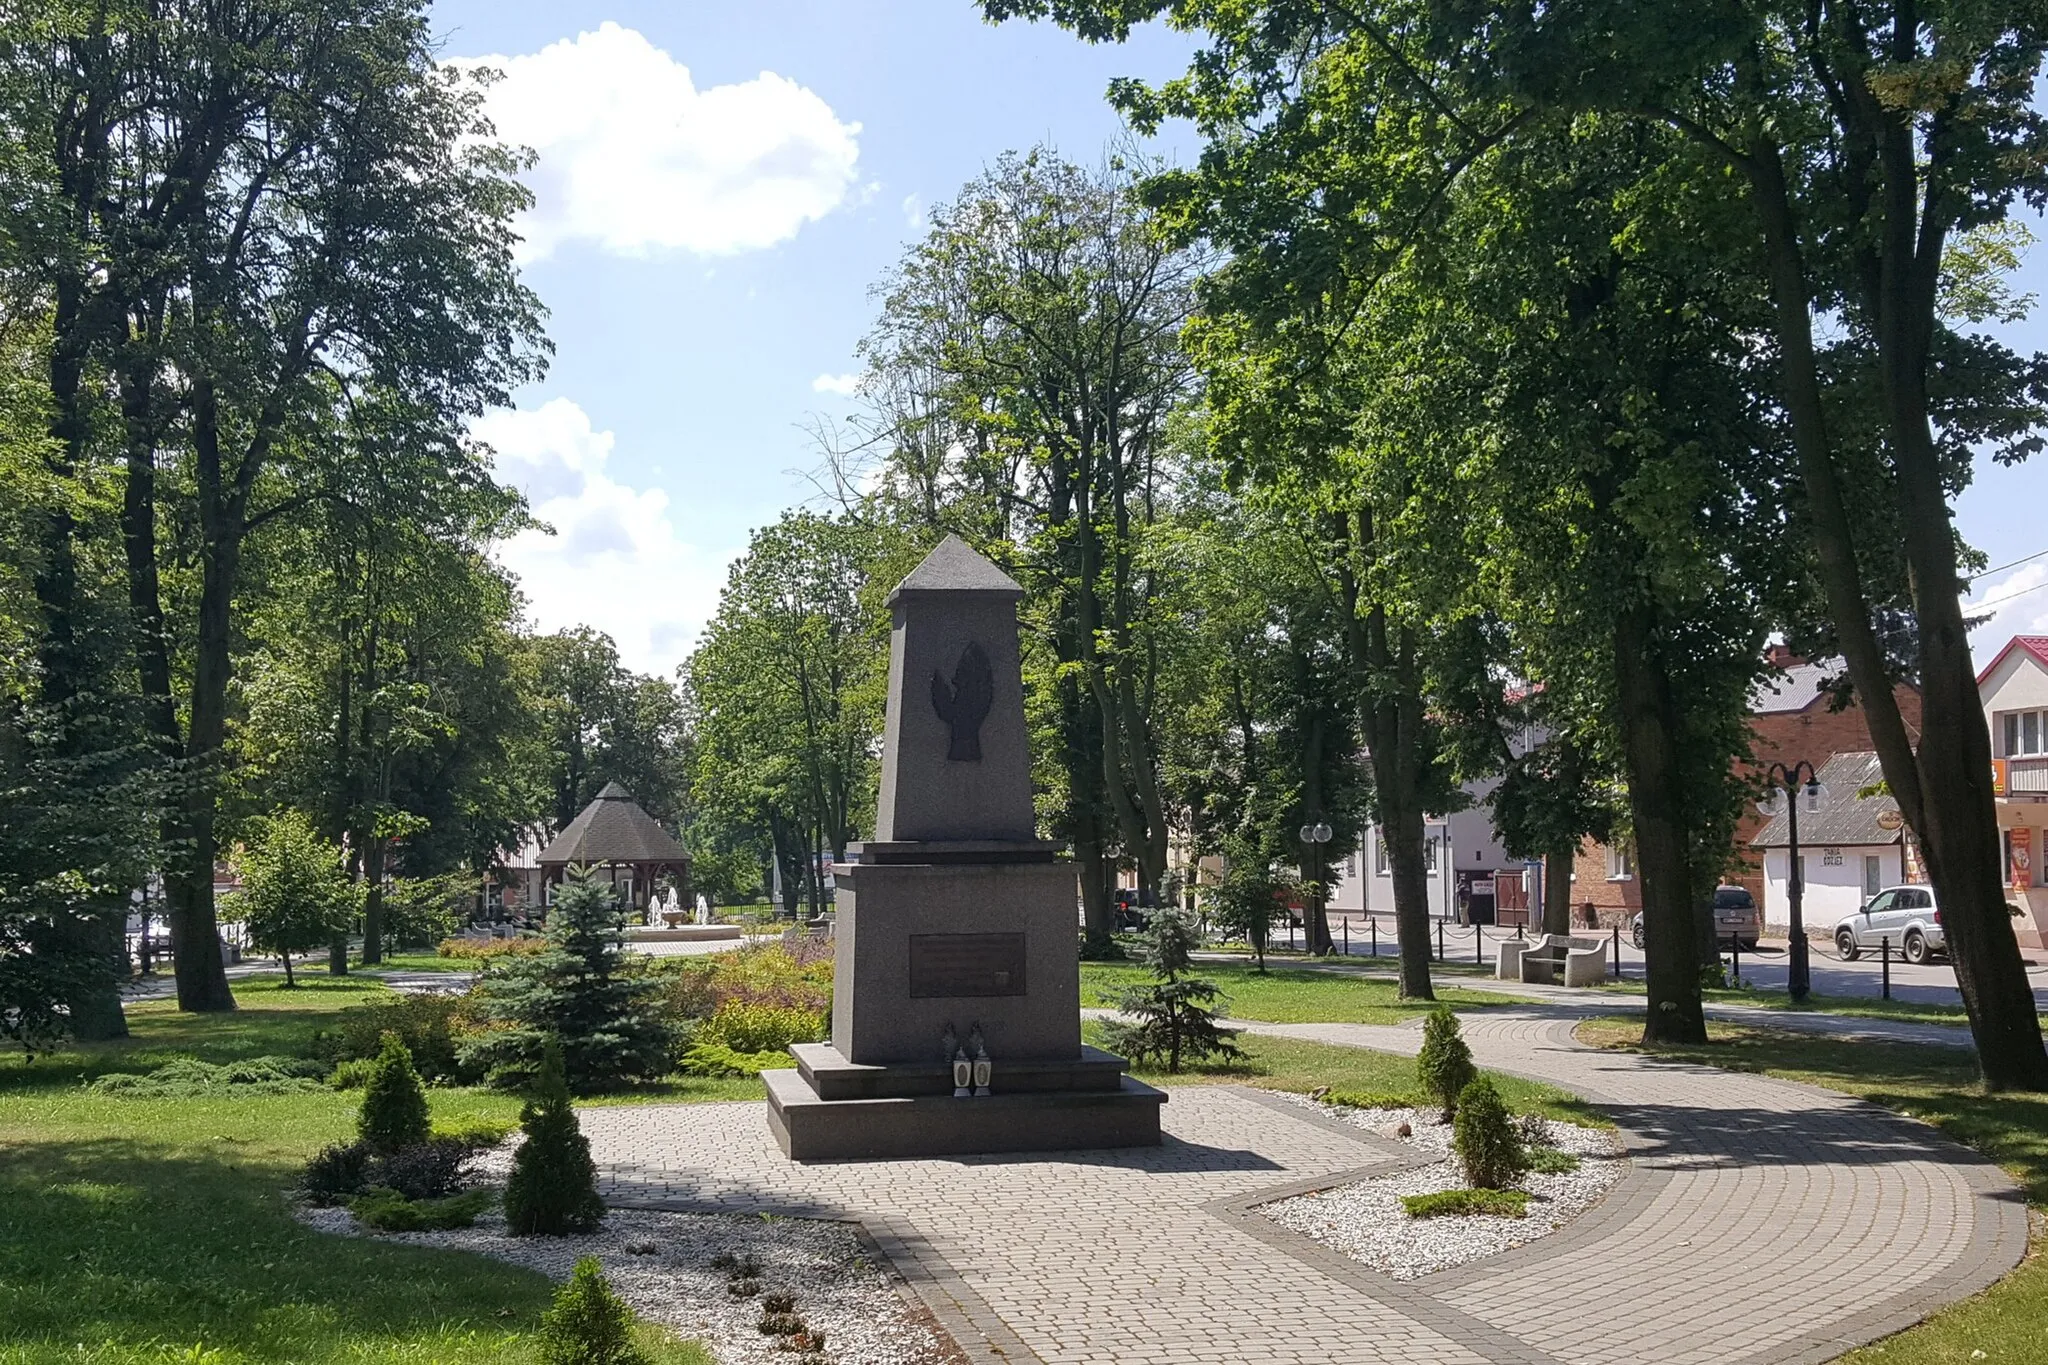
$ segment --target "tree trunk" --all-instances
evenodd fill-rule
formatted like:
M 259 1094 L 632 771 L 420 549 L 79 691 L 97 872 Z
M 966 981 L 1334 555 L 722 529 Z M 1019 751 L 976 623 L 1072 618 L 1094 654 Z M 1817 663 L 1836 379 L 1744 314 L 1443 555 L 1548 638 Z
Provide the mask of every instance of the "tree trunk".
M 1545 857 L 1543 873 L 1543 915 L 1541 929 L 1544 934 L 1568 935 L 1571 929 L 1570 914 L 1573 870 L 1577 849 L 1567 846 L 1553 850 Z
M 1424 817 L 1418 805 L 1392 809 L 1382 803 L 1380 834 L 1387 856 L 1392 883 L 1400 964 L 1400 997 L 1410 999 L 1435 1000 L 1430 972 L 1431 932 L 1428 898 L 1429 879 L 1424 847 Z
M 1896 702 L 1894 684 L 1871 624 L 1869 603 L 1855 558 L 1856 539 L 1839 486 L 1812 347 L 1810 291 L 1779 154 L 1774 144 L 1751 147 L 1750 180 L 1769 260 L 1786 400 L 1809 506 L 1820 576 L 1852 684 L 1866 716 L 1886 781 L 1917 839 L 1943 914 L 1959 989 L 1970 1020 L 1981 1073 L 1988 1087 L 2048 1090 L 2048 1055 L 2002 886 L 1995 801 L 1990 790 L 1990 744 L 1956 590 L 1953 528 L 1929 434 L 1925 394 L 1927 351 L 1910 317 L 1919 317 L 1897 259 L 1887 259 L 1892 277 L 1879 302 L 1878 335 L 1888 433 L 1897 470 L 1904 538 L 1919 635 L 1923 742 L 1915 752 Z
M 1703 1043 L 1706 1039 L 1686 835 L 1677 799 L 1678 763 L 1674 706 L 1668 680 L 1655 656 L 1650 608 L 1634 604 L 1615 615 L 1614 653 L 1624 757 L 1643 911 L 1648 999 L 1644 1042 Z
M 386 841 L 372 836 L 365 850 L 364 865 L 365 892 L 364 897 L 362 963 L 366 966 L 382 963 L 382 924 L 384 897 L 383 885 L 386 857 Z

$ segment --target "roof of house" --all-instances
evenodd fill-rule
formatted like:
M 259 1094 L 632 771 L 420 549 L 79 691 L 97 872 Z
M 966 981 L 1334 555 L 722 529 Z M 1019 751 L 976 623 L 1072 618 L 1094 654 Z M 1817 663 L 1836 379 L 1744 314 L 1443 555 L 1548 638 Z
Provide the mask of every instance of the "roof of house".
M 1823 697 L 1822 685 L 1842 667 L 1839 660 L 1793 663 L 1781 674 L 1776 674 L 1759 681 L 1752 690 L 1750 708 L 1751 714 L 1772 714 L 1804 711 Z
M 1882 814 L 1899 810 L 1896 801 L 1888 795 L 1858 796 L 1860 792 L 1884 780 L 1877 754 L 1871 751 L 1837 753 L 1824 764 L 1818 774 L 1823 789 L 1817 810 L 1808 808 L 1803 790 L 1799 795 L 1799 834 L 1802 847 L 1878 846 L 1897 843 L 1902 837 L 1900 829 L 1887 830 L 1878 822 Z M 1750 841 L 1756 847 L 1786 847 L 1789 843 L 1789 813 L 1780 809 Z
M 2044 668 L 2048 668 L 2048 636 L 2034 635 L 2014 635 L 1977 677 L 1977 683 L 1980 688 L 2014 649 L 2024 650 L 2039 662 Z
M 633 801 L 629 792 L 616 781 L 607 783 L 592 802 L 538 854 L 540 864 L 601 863 L 687 863 L 688 855 L 677 841 Z

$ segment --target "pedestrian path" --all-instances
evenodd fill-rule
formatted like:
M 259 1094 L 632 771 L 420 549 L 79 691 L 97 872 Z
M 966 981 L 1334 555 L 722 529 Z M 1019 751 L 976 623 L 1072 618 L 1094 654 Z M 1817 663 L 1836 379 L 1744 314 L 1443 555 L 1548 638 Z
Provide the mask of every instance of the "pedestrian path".
M 1393 1282 L 1251 1211 L 1272 1198 L 1349 1181 L 1406 1155 L 1392 1144 L 1293 1103 L 1239 1087 L 1173 1087 L 1162 1148 L 951 1160 L 791 1165 L 778 1154 L 759 1103 L 586 1109 L 581 1116 L 615 1203 L 770 1212 L 858 1220 L 974 1361 L 1136 1365 L 1378 1361 L 1594 1365 L 1818 1362 L 1905 1325 L 1996 1280 L 2024 1254 L 2027 1226 L 2020 1195 L 1998 1169 L 1919 1124 L 1841 1095 L 1779 1080 L 1582 1047 L 1570 1035 L 1579 1013 L 1536 1004 L 1466 1014 L 1465 1032 L 1483 1066 L 1546 1080 L 1603 1105 L 1619 1126 L 1633 1167 L 1608 1198 L 1564 1232 L 1499 1256 L 1409 1282 Z M 1253 1032 L 1413 1054 L 1419 1027 L 1255 1024 Z

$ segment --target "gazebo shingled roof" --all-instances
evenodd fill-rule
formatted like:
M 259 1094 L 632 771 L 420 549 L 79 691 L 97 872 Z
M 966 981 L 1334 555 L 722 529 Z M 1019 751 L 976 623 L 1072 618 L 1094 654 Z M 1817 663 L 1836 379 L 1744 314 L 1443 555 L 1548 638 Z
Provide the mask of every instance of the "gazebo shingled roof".
M 573 864 L 688 864 L 689 858 L 684 848 L 635 802 L 625 788 L 615 781 L 607 783 L 592 802 L 539 853 L 537 861 L 544 867 Z

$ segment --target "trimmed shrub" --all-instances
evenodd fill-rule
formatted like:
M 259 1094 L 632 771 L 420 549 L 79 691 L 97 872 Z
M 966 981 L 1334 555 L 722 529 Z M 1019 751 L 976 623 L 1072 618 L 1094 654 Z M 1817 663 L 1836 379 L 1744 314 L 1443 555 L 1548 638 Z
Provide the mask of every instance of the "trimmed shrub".
M 824 1035 L 825 1025 L 821 1014 L 802 1008 L 732 1000 L 721 1005 L 692 1035 L 692 1042 L 718 1044 L 740 1053 L 781 1052 L 793 1043 L 818 1041 Z
M 444 958 L 474 961 L 485 961 L 503 957 L 534 956 L 546 951 L 548 946 L 546 939 L 538 934 L 506 938 L 477 938 L 459 937 L 443 939 L 437 946 L 437 955 Z
M 1478 1075 L 1470 1050 L 1462 1038 L 1458 1020 L 1448 1007 L 1438 1006 L 1425 1017 L 1422 1046 L 1417 1058 L 1418 1077 L 1425 1092 L 1441 1105 L 1443 1122 L 1451 1122 L 1455 1117 L 1461 1093 Z
M 371 1189 L 349 1201 L 348 1207 L 359 1223 L 380 1231 L 399 1232 L 426 1231 L 468 1227 L 492 1204 L 492 1193 L 487 1190 L 474 1190 L 437 1198 L 409 1199 L 397 1190 L 380 1186 Z
M 1488 1215 L 1518 1218 L 1526 1217 L 1526 1206 L 1530 1197 L 1525 1191 L 1493 1189 L 1457 1189 L 1426 1194 L 1401 1196 L 1404 1208 L 1411 1219 L 1446 1216 Z
M 373 1155 L 366 1145 L 359 1141 L 342 1144 L 333 1144 L 321 1150 L 308 1164 L 301 1176 L 300 1189 L 311 1203 L 322 1206 L 337 1204 L 347 1197 L 361 1192 L 371 1183 L 369 1176 Z
M 552 1305 L 542 1317 L 539 1334 L 539 1357 L 543 1365 L 648 1365 L 648 1359 L 633 1343 L 634 1316 L 628 1305 L 611 1289 L 595 1256 L 579 1259 L 569 1281 L 556 1293 Z
M 526 1138 L 516 1152 L 504 1196 L 507 1222 L 513 1235 L 564 1235 L 595 1231 L 605 1210 L 596 1188 L 596 1173 L 587 1138 L 583 1135 L 570 1103 L 559 1050 L 550 1045 L 543 1056 L 538 1089 L 522 1109 L 521 1126 Z
M 218 1066 L 194 1059 L 178 1059 L 145 1073 L 113 1073 L 97 1077 L 88 1087 L 93 1093 L 142 1098 L 196 1098 L 225 1095 L 268 1095 L 313 1092 L 323 1088 L 318 1077 L 324 1069 L 319 1063 L 278 1056 L 268 1056 Z
M 1567 1174 L 1577 1171 L 1583 1162 L 1578 1155 L 1566 1152 L 1554 1147 L 1534 1147 L 1524 1149 L 1529 1171 L 1546 1174 Z
M 1360 1109 L 1406 1109 L 1419 1107 L 1420 1103 L 1416 1095 L 1390 1092 L 1365 1092 L 1332 1089 L 1317 1097 L 1320 1102 L 1327 1105 Z
M 397 1033 L 386 1033 L 365 1089 L 358 1120 L 359 1137 L 375 1151 L 388 1152 L 427 1141 L 432 1125 L 427 1100 L 409 1051 Z
M 477 1030 L 472 1002 L 465 996 L 430 993 L 403 995 L 385 1002 L 356 1005 L 341 1011 L 334 1026 L 317 1033 L 314 1040 L 315 1055 L 335 1066 L 352 1061 L 374 1059 L 381 1053 L 384 1034 L 395 1034 L 405 1043 L 417 1072 L 427 1081 L 447 1083 L 476 1079 L 458 1064 L 458 1043 Z
M 1529 1169 L 1529 1158 L 1517 1134 L 1512 1117 L 1489 1077 L 1480 1076 L 1469 1083 L 1459 1095 L 1452 1146 L 1472 1186 L 1484 1189 L 1500 1189 L 1510 1185 Z
M 326 1084 L 335 1090 L 352 1090 L 366 1087 L 375 1070 L 375 1059 L 351 1059 L 337 1064 L 327 1078 Z
M 717 1042 L 693 1042 L 684 1051 L 680 1068 L 689 1075 L 709 1077 L 744 1077 L 756 1075 L 765 1070 L 785 1068 L 793 1065 L 793 1059 L 786 1050 L 740 1052 Z

